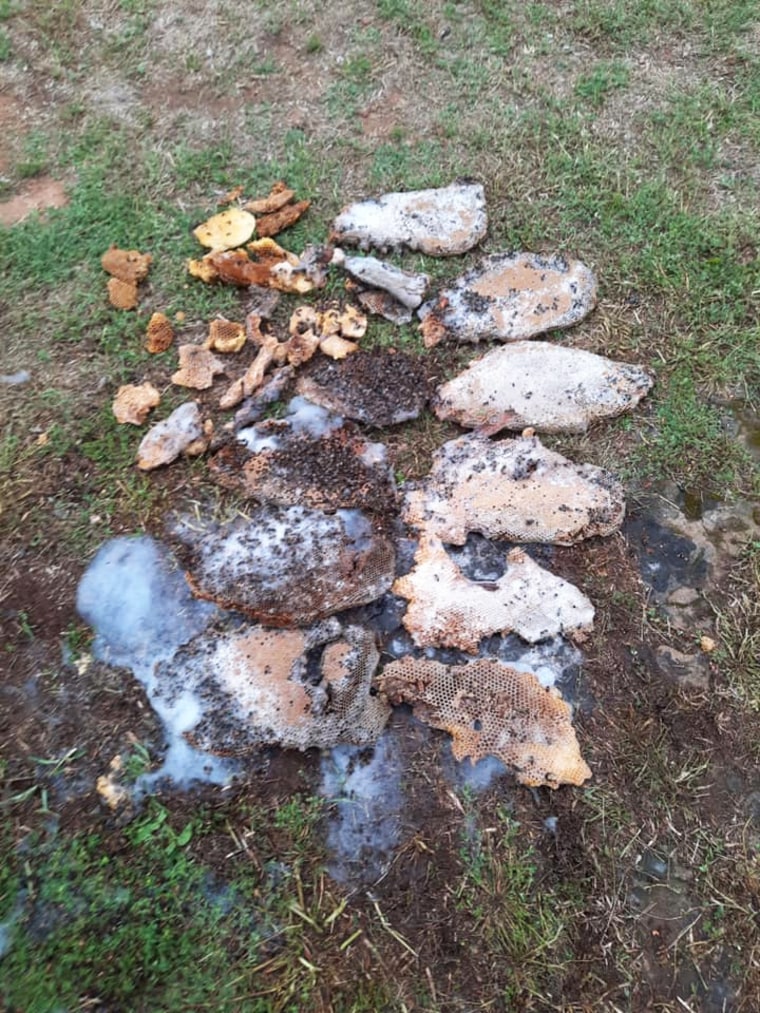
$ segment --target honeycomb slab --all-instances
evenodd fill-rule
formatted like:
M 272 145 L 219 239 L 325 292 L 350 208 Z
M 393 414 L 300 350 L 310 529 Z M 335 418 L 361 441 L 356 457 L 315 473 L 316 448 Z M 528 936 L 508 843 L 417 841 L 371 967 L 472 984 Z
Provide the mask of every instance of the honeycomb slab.
M 416 418 L 424 408 L 429 395 L 429 387 L 424 363 L 419 359 L 401 352 L 391 353 L 386 350 L 377 349 L 370 351 L 360 351 L 340 362 L 327 362 L 323 360 L 311 364 L 298 378 L 296 389 L 311 401 L 350 419 L 377 427 L 392 425 Z
M 355 426 L 297 397 L 289 405 L 289 415 L 283 419 L 270 419 L 240 430 L 237 435 L 238 442 L 222 449 L 210 462 L 211 471 L 219 482 L 259 501 L 287 506 L 294 503 L 325 510 L 366 508 L 378 512 L 387 512 L 398 504 L 395 483 L 383 444 L 367 442 Z
M 515 632 L 526 641 L 534 643 L 562 634 L 578 639 L 583 637 L 592 627 L 594 612 L 592 604 L 575 586 L 543 569 L 519 548 L 511 550 L 506 557 L 507 569 L 499 581 L 478 582 L 467 579 L 438 539 L 422 539 L 412 572 L 396 580 L 393 586 L 394 593 L 410 601 L 402 622 L 419 647 L 456 648 L 475 654 L 482 638 L 497 633 Z
M 331 747 L 338 743 L 368 744 L 377 740 L 391 712 L 387 702 L 371 691 L 371 680 L 379 658 L 372 633 L 355 626 L 342 627 L 334 618 L 306 629 L 270 629 L 246 623 L 232 630 L 213 630 L 195 639 L 170 660 L 156 667 L 157 687 L 170 706 L 174 697 L 191 691 L 197 703 L 197 717 L 183 735 L 194 747 L 219 755 L 243 755 L 265 744 L 298 749 Z
M 432 727 L 446 731 L 452 736 L 452 750 L 457 761 L 469 757 L 473 763 L 491 754 L 513 768 L 518 782 L 528 786 L 558 787 L 562 784 L 582 785 L 592 774 L 583 759 L 571 721 L 571 710 L 556 689 L 543 687 L 533 673 L 519 671 L 493 659 L 479 659 L 464 665 L 447 665 L 431 660 L 406 657 L 387 665 L 377 681 L 380 691 L 393 704 L 407 703 L 413 706 L 416 717 Z
M 335 218 L 331 237 L 333 241 L 366 249 L 373 247 L 382 250 L 408 248 L 432 256 L 450 256 L 464 253 L 483 239 L 487 230 L 487 215 L 483 185 L 466 182 L 457 182 L 444 188 L 404 192 L 395 192 L 349 205 Z
M 187 579 L 195 596 L 242 613 L 259 622 L 276 627 L 308 625 L 353 606 L 372 602 L 390 588 L 394 574 L 395 555 L 392 543 L 375 529 L 370 519 L 359 510 L 340 510 L 331 514 L 299 506 L 261 507 L 221 524 L 206 523 L 180 525 L 175 533 L 179 541 L 178 555 L 187 572 Z
M 596 279 L 590 269 L 582 262 L 561 257 L 521 252 L 496 254 L 484 259 L 478 267 L 466 273 L 441 293 L 436 300 L 419 308 L 424 345 L 431 347 L 443 340 L 470 342 L 492 339 L 507 341 L 529 338 L 553 329 L 569 327 L 583 319 L 595 307 L 597 291 Z
M 568 545 L 593 536 L 610 534 L 622 524 L 625 508 L 623 487 L 610 473 L 589 464 L 578 465 L 544 447 L 536 436 L 491 442 L 480 434 L 470 434 L 446 443 L 435 453 L 431 473 L 421 486 L 407 493 L 403 518 L 414 527 L 447 543 L 463 545 L 469 532 L 479 532 L 487 537 L 525 543 L 533 542 Z
M 438 388 L 433 410 L 439 418 L 494 433 L 503 429 L 521 430 L 529 426 L 541 432 L 585 432 L 589 425 L 600 419 L 619 415 L 635 407 L 653 386 L 653 377 L 643 367 L 619 362 L 579 349 L 538 341 L 519 341 L 494 349 L 473 363 L 462 373 Z

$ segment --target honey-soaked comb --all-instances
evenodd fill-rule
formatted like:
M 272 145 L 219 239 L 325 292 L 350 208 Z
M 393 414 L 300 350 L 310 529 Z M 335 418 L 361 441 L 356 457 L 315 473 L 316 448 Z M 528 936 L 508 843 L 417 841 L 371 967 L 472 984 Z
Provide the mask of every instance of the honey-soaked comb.
M 152 254 L 143 254 L 136 250 L 124 250 L 113 246 L 101 257 L 101 264 L 104 270 L 113 277 L 125 282 L 136 284 L 146 278 L 152 261 Z
M 581 755 L 571 720 L 571 709 L 556 690 L 543 688 L 534 673 L 518 671 L 494 659 L 479 659 L 463 665 L 447 665 L 431 660 L 405 657 L 387 665 L 376 682 L 380 691 L 393 704 L 407 703 L 413 706 L 416 717 L 433 727 L 447 731 L 453 737 L 452 750 L 457 761 L 469 756 L 473 763 L 488 755 L 495 756 L 514 769 L 518 781 L 524 785 L 557 787 L 562 784 L 580 785 L 592 775 Z
M 174 340 L 174 331 L 171 323 L 164 313 L 158 312 L 153 312 L 147 327 L 146 333 L 145 350 L 151 354 L 157 354 L 166 351 L 172 344 Z
M 116 309 L 129 310 L 136 308 L 138 301 L 137 283 L 130 281 L 124 281 L 115 277 L 110 277 L 107 283 L 107 290 L 109 301 Z
M 226 354 L 235 353 L 241 350 L 247 339 L 245 327 L 240 323 L 222 318 L 218 318 L 211 321 L 209 325 L 209 333 L 205 345 L 208 349 Z

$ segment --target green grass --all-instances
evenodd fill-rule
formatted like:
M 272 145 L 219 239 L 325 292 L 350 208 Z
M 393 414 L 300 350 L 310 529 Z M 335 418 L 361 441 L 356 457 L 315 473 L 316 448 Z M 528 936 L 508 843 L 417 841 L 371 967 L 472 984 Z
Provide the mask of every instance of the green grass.
M 488 825 L 472 811 L 466 819 L 460 853 L 463 868 L 461 879 L 453 887 L 458 907 L 472 919 L 475 932 L 494 963 L 491 970 L 498 987 L 499 1001 L 507 1006 L 529 1008 L 529 1000 L 559 992 L 556 971 L 567 961 L 570 887 L 564 895 L 561 888 L 547 888 L 539 882 L 536 858 L 518 823 L 502 805 L 489 814 Z
M 28 841 L 24 858 L 5 866 L 0 881 L 0 918 L 16 909 L 9 951 L 3 959 L 0 993 L 7 1008 L 45 1010 L 97 1000 L 115 1009 L 201 1009 L 270 1011 L 268 979 L 258 977 L 258 966 L 275 964 L 286 971 L 287 987 L 278 998 L 278 1009 L 295 1011 L 308 1001 L 315 981 L 299 962 L 304 935 L 333 912 L 321 909 L 302 877 L 299 842 L 321 812 L 307 799 L 296 828 L 275 813 L 275 834 L 257 833 L 255 863 L 245 853 L 229 863 L 229 874 L 223 878 L 203 863 L 203 848 L 225 831 L 221 820 L 199 810 L 180 823 L 158 801 L 150 801 L 144 813 L 120 832 L 106 831 Z M 257 810 L 249 815 L 256 825 L 274 814 Z M 234 852 L 234 841 L 227 837 L 227 847 Z

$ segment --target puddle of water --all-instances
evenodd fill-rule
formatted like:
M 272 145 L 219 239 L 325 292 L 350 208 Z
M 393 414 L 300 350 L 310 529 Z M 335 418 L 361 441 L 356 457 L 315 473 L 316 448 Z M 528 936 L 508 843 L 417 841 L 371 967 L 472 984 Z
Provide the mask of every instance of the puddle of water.
M 163 722 L 167 741 L 167 750 L 160 769 L 138 780 L 137 790 L 146 789 L 167 777 L 184 786 L 196 780 L 228 783 L 234 771 L 230 764 L 193 750 L 182 735 L 198 721 L 202 702 L 188 689 L 169 700 L 157 690 L 156 667 L 161 662 L 170 660 L 181 646 L 203 631 L 217 614 L 216 607 L 193 599 L 182 573 L 167 550 L 149 537 L 120 537 L 105 543 L 97 553 L 81 580 L 77 595 L 77 610 L 94 631 L 93 656 L 110 665 L 128 668 L 143 685 L 154 709 Z
M 656 594 L 664 596 L 674 588 L 684 586 L 695 588 L 703 588 L 708 572 L 708 565 L 703 550 L 692 540 L 676 533 L 669 527 L 661 523 L 650 512 L 630 514 L 624 526 L 624 532 L 636 554 L 642 579 Z
M 338 746 L 322 757 L 320 794 L 334 803 L 334 812 L 328 825 L 327 844 L 332 856 L 327 870 L 336 881 L 370 883 L 380 878 L 386 869 L 401 833 L 400 814 L 404 799 L 401 783 L 403 764 L 398 738 L 391 729 L 385 733 L 373 747 Z

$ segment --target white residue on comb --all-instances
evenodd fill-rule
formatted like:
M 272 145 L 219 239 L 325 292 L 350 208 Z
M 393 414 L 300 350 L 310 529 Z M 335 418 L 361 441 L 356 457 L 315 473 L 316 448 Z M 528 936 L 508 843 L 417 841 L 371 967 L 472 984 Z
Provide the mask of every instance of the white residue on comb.
M 250 452 L 255 454 L 267 450 L 278 450 L 281 446 L 281 442 L 277 434 L 262 434 L 256 426 L 251 426 L 240 430 L 236 436 L 237 441 L 245 445 Z
M 307 434 L 314 438 L 318 438 L 338 429 L 343 425 L 343 417 L 334 414 L 322 407 L 314 404 L 302 396 L 296 396 L 289 403 L 286 410 L 286 419 L 294 434 Z

